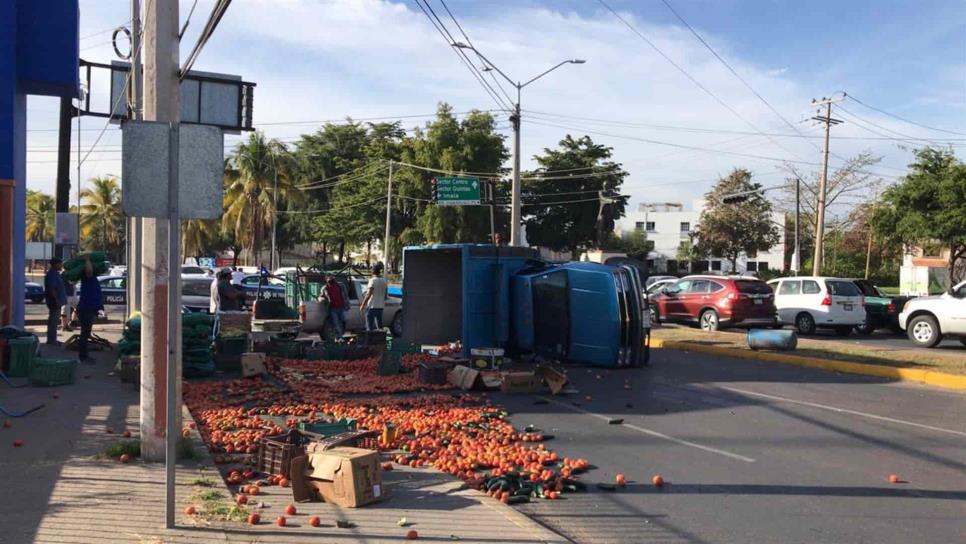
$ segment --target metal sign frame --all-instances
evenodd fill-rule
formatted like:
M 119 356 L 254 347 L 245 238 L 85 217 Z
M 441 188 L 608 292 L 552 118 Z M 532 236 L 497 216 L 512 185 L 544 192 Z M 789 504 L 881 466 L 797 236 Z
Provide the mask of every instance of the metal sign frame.
M 182 83 L 191 82 L 197 82 L 199 89 L 197 93 L 197 101 L 195 105 L 199 121 L 180 121 L 185 124 L 199 124 L 218 127 L 227 132 L 253 131 L 253 98 L 255 83 L 244 81 L 240 79 L 229 79 L 225 77 L 214 77 L 210 74 L 191 71 L 187 74 Z M 202 93 L 201 89 L 205 83 L 224 85 L 236 85 L 239 89 L 237 103 L 237 121 L 234 125 L 199 122 L 202 118 Z M 113 72 L 130 72 L 130 65 L 126 63 L 117 63 L 107 64 L 88 61 L 80 59 L 81 77 L 87 89 L 91 89 L 91 79 L 93 69 L 103 69 L 109 71 L 109 90 L 113 85 Z M 129 108 L 126 116 L 122 117 L 110 111 L 91 111 L 91 93 L 88 92 L 81 102 L 81 106 L 78 110 L 79 115 L 107 118 L 119 122 L 133 118 Z

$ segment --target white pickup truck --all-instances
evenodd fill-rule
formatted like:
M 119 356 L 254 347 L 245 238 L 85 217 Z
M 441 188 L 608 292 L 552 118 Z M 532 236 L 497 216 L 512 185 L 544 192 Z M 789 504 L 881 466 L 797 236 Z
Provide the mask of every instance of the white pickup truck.
M 934 347 L 945 337 L 957 337 L 966 346 L 966 281 L 963 281 L 941 295 L 917 297 L 906 302 L 899 316 L 899 326 L 906 331 L 909 339 L 921 347 Z
M 312 333 L 317 332 L 323 340 L 333 340 L 335 336 L 335 331 L 328 314 L 328 303 L 318 301 L 304 301 L 299 310 L 300 317 L 302 321 L 302 332 Z M 336 278 L 345 288 L 348 295 L 350 306 L 346 316 L 346 331 L 365 330 L 365 316 L 360 310 L 360 305 L 366 291 L 368 280 L 364 278 L 342 276 Z M 401 298 L 389 295 L 386 299 L 383 315 L 383 324 L 388 327 L 393 335 L 398 337 L 402 335 L 402 303 Z

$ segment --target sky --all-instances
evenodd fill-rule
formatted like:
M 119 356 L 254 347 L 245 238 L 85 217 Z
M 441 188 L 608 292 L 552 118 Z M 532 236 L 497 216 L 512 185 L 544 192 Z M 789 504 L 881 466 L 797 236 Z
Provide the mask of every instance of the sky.
M 832 128 L 830 168 L 865 150 L 884 158 L 871 169 L 889 184 L 904 172 L 915 147 L 927 144 L 952 145 L 961 158 L 966 147 L 966 3 L 961 0 L 810 0 L 605 0 L 633 30 L 597 0 L 448 0 L 427 2 L 459 41 L 466 41 L 444 8 L 448 7 L 476 48 L 514 81 L 525 81 L 567 58 L 585 59 L 584 65 L 568 64 L 522 89 L 522 167 L 534 167 L 533 156 L 566 136 L 589 134 L 596 142 L 612 147 L 614 157 L 629 173 L 622 192 L 631 196 L 631 210 L 642 202 L 691 202 L 706 193 L 718 178 L 737 167 L 748 168 L 765 187 L 784 184 L 783 161 L 795 161 L 806 173 L 819 170 L 823 127 L 808 118 L 817 113 L 811 99 L 848 94 L 833 115 L 845 122 Z M 511 136 L 505 111 L 470 73 L 414 0 L 234 0 L 193 69 L 234 74 L 256 83 L 254 117 L 257 128 L 288 143 L 330 120 L 402 117 L 407 129 L 425 123 L 441 101 L 451 104 L 456 112 L 493 109 L 502 133 Z M 56 170 L 58 100 L 32 96 L 28 103 L 28 188 L 53 193 Z M 77 145 L 84 160 L 79 173 L 82 183 L 95 175 L 120 174 L 120 131 L 96 117 L 82 117 L 79 145 L 74 122 L 71 178 L 77 180 Z M 81 58 L 104 63 L 115 59 L 110 30 L 129 20 L 129 0 L 81 0 Z M 191 50 L 215 1 L 199 0 L 180 45 L 183 60 Z M 108 109 L 106 79 L 92 82 L 92 104 Z M 705 47 L 677 14 L 742 78 L 747 86 Z M 194 0 L 181 0 L 181 20 L 185 20 Z M 240 138 L 226 134 L 226 149 Z

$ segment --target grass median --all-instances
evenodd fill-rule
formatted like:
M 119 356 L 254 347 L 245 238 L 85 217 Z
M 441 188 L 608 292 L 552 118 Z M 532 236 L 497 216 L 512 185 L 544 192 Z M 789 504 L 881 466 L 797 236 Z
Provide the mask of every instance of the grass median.
M 844 341 L 817 340 L 799 337 L 797 350 L 781 352 L 800 356 L 878 365 L 900 368 L 913 368 L 962 375 L 966 375 L 966 350 L 961 349 L 928 351 L 921 349 L 900 349 L 888 346 L 860 345 Z M 728 331 L 707 332 L 694 328 L 671 326 L 660 326 L 652 329 L 652 338 L 668 341 L 683 342 L 743 351 L 749 350 L 744 329 L 736 329 Z

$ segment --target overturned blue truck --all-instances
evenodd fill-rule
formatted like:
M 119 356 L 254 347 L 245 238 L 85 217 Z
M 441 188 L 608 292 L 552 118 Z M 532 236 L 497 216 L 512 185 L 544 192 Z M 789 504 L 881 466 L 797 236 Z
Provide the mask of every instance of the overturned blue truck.
M 649 356 L 649 327 L 640 271 L 631 265 L 614 266 L 583 262 L 554 263 L 539 259 L 536 251 L 526 248 L 465 244 L 405 247 L 403 254 L 403 338 L 410 342 L 436 345 L 461 340 L 465 357 L 472 348 L 502 347 L 511 355 L 535 354 L 546 358 L 606 367 L 637 366 L 647 364 Z

